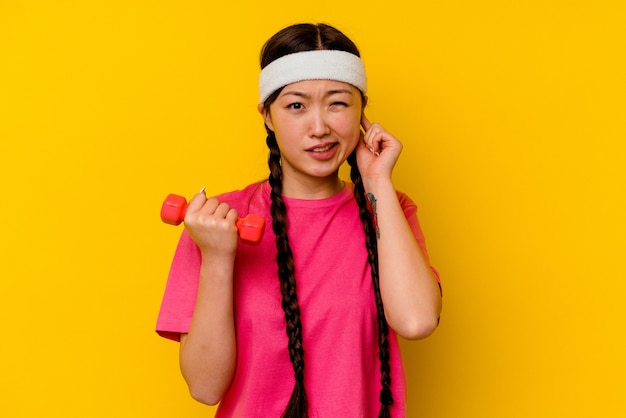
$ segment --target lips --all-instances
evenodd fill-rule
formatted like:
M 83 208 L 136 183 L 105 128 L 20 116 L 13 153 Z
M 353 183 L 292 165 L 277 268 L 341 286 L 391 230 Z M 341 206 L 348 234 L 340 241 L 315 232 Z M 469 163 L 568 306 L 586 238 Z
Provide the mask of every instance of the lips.
M 320 144 L 310 148 L 306 151 L 317 153 L 322 153 L 326 152 L 330 150 L 338 144 L 336 143 L 329 143 L 325 144 Z

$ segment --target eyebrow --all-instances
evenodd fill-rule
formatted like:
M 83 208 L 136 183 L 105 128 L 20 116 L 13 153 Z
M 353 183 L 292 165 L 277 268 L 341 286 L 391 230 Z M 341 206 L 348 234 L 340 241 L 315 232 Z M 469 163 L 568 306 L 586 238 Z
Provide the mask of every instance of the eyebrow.
M 337 94 L 348 94 L 352 95 L 353 94 L 351 90 L 349 89 L 333 89 L 324 93 L 324 97 L 328 97 Z M 290 91 L 282 92 L 280 96 L 284 96 L 291 95 L 306 98 L 310 98 L 310 95 L 307 94 L 303 92 L 295 90 L 288 90 Z

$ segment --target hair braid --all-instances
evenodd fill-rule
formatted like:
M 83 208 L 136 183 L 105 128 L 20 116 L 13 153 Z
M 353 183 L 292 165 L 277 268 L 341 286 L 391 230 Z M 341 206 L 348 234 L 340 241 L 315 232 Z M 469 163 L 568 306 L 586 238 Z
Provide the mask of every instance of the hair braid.
M 297 300 L 294 261 L 286 230 L 287 221 L 285 204 L 282 198 L 282 169 L 280 164 L 281 156 L 276 140 L 275 134 L 267 128 L 268 134 L 266 141 L 269 149 L 268 165 L 270 170 L 269 181 L 271 188 L 271 203 L 272 227 L 276 237 L 278 274 L 282 296 L 282 304 L 286 321 L 286 329 L 288 337 L 288 348 L 295 375 L 295 386 L 288 404 L 281 418 L 308 418 L 308 403 L 304 386 L 304 352 L 302 342 L 302 328 L 299 305 Z
M 354 195 L 359 207 L 359 213 L 365 232 L 368 255 L 368 261 L 371 267 L 371 272 L 377 309 L 378 325 L 378 335 L 379 353 L 381 377 L 381 388 L 379 400 L 381 404 L 381 408 L 379 414 L 379 418 L 387 418 L 390 416 L 389 407 L 393 402 L 390 386 L 391 382 L 390 373 L 390 356 L 388 336 L 389 331 L 385 316 L 382 298 L 380 292 L 378 266 L 377 235 L 373 224 L 366 197 L 361 175 L 356 162 L 356 152 L 354 152 L 348 157 L 348 162 L 351 167 L 351 179 L 354 184 Z

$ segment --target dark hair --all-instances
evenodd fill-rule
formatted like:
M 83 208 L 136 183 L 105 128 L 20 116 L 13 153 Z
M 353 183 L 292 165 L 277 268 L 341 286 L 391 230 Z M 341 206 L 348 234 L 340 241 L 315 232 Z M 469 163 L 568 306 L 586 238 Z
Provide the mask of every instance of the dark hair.
M 282 180 L 281 156 L 274 132 L 266 126 L 267 134 L 266 142 L 269 149 L 268 165 L 270 172 L 272 227 L 276 237 L 278 273 L 282 297 L 282 304 L 285 315 L 290 359 L 293 365 L 295 377 L 295 386 L 282 418 L 306 418 L 308 405 L 304 383 L 304 351 L 302 343 L 302 327 L 299 306 L 296 291 L 293 256 L 286 230 L 287 215 L 285 204 L 282 198 Z M 381 407 L 379 417 L 389 417 L 389 407 L 393 402 L 390 387 L 390 377 L 388 329 L 379 288 L 378 271 L 377 238 L 373 225 L 360 173 L 356 163 L 356 155 L 354 151 L 348 159 L 351 169 L 351 179 L 354 184 L 354 195 L 359 207 L 359 213 L 364 229 L 368 254 L 368 261 L 371 267 L 372 277 L 378 317 L 379 352 L 382 388 L 380 394 Z M 360 56 L 358 49 L 350 39 L 334 27 L 324 24 L 297 24 L 279 31 L 266 42 L 261 51 L 261 69 L 280 57 L 291 53 L 314 50 L 341 50 Z M 277 97 L 281 88 L 270 96 L 264 103 L 266 110 Z

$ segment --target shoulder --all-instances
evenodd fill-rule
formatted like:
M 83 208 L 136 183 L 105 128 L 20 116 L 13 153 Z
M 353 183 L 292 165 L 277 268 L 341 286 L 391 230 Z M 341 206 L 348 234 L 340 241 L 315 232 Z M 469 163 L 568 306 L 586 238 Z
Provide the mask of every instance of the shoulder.
M 227 203 L 233 208 L 242 213 L 247 213 L 251 205 L 254 205 L 267 200 L 269 196 L 269 188 L 268 188 L 267 180 L 253 183 L 241 189 L 222 193 L 215 196 L 220 202 Z
M 248 185 L 241 189 L 234 190 L 221 193 L 213 196 L 219 200 L 223 199 L 226 200 L 237 200 L 249 198 L 256 193 L 263 189 L 267 181 L 260 181 Z
M 396 193 L 401 206 L 405 210 L 410 208 L 414 210 L 417 210 L 417 206 L 415 202 L 406 194 L 403 192 L 396 190 Z

